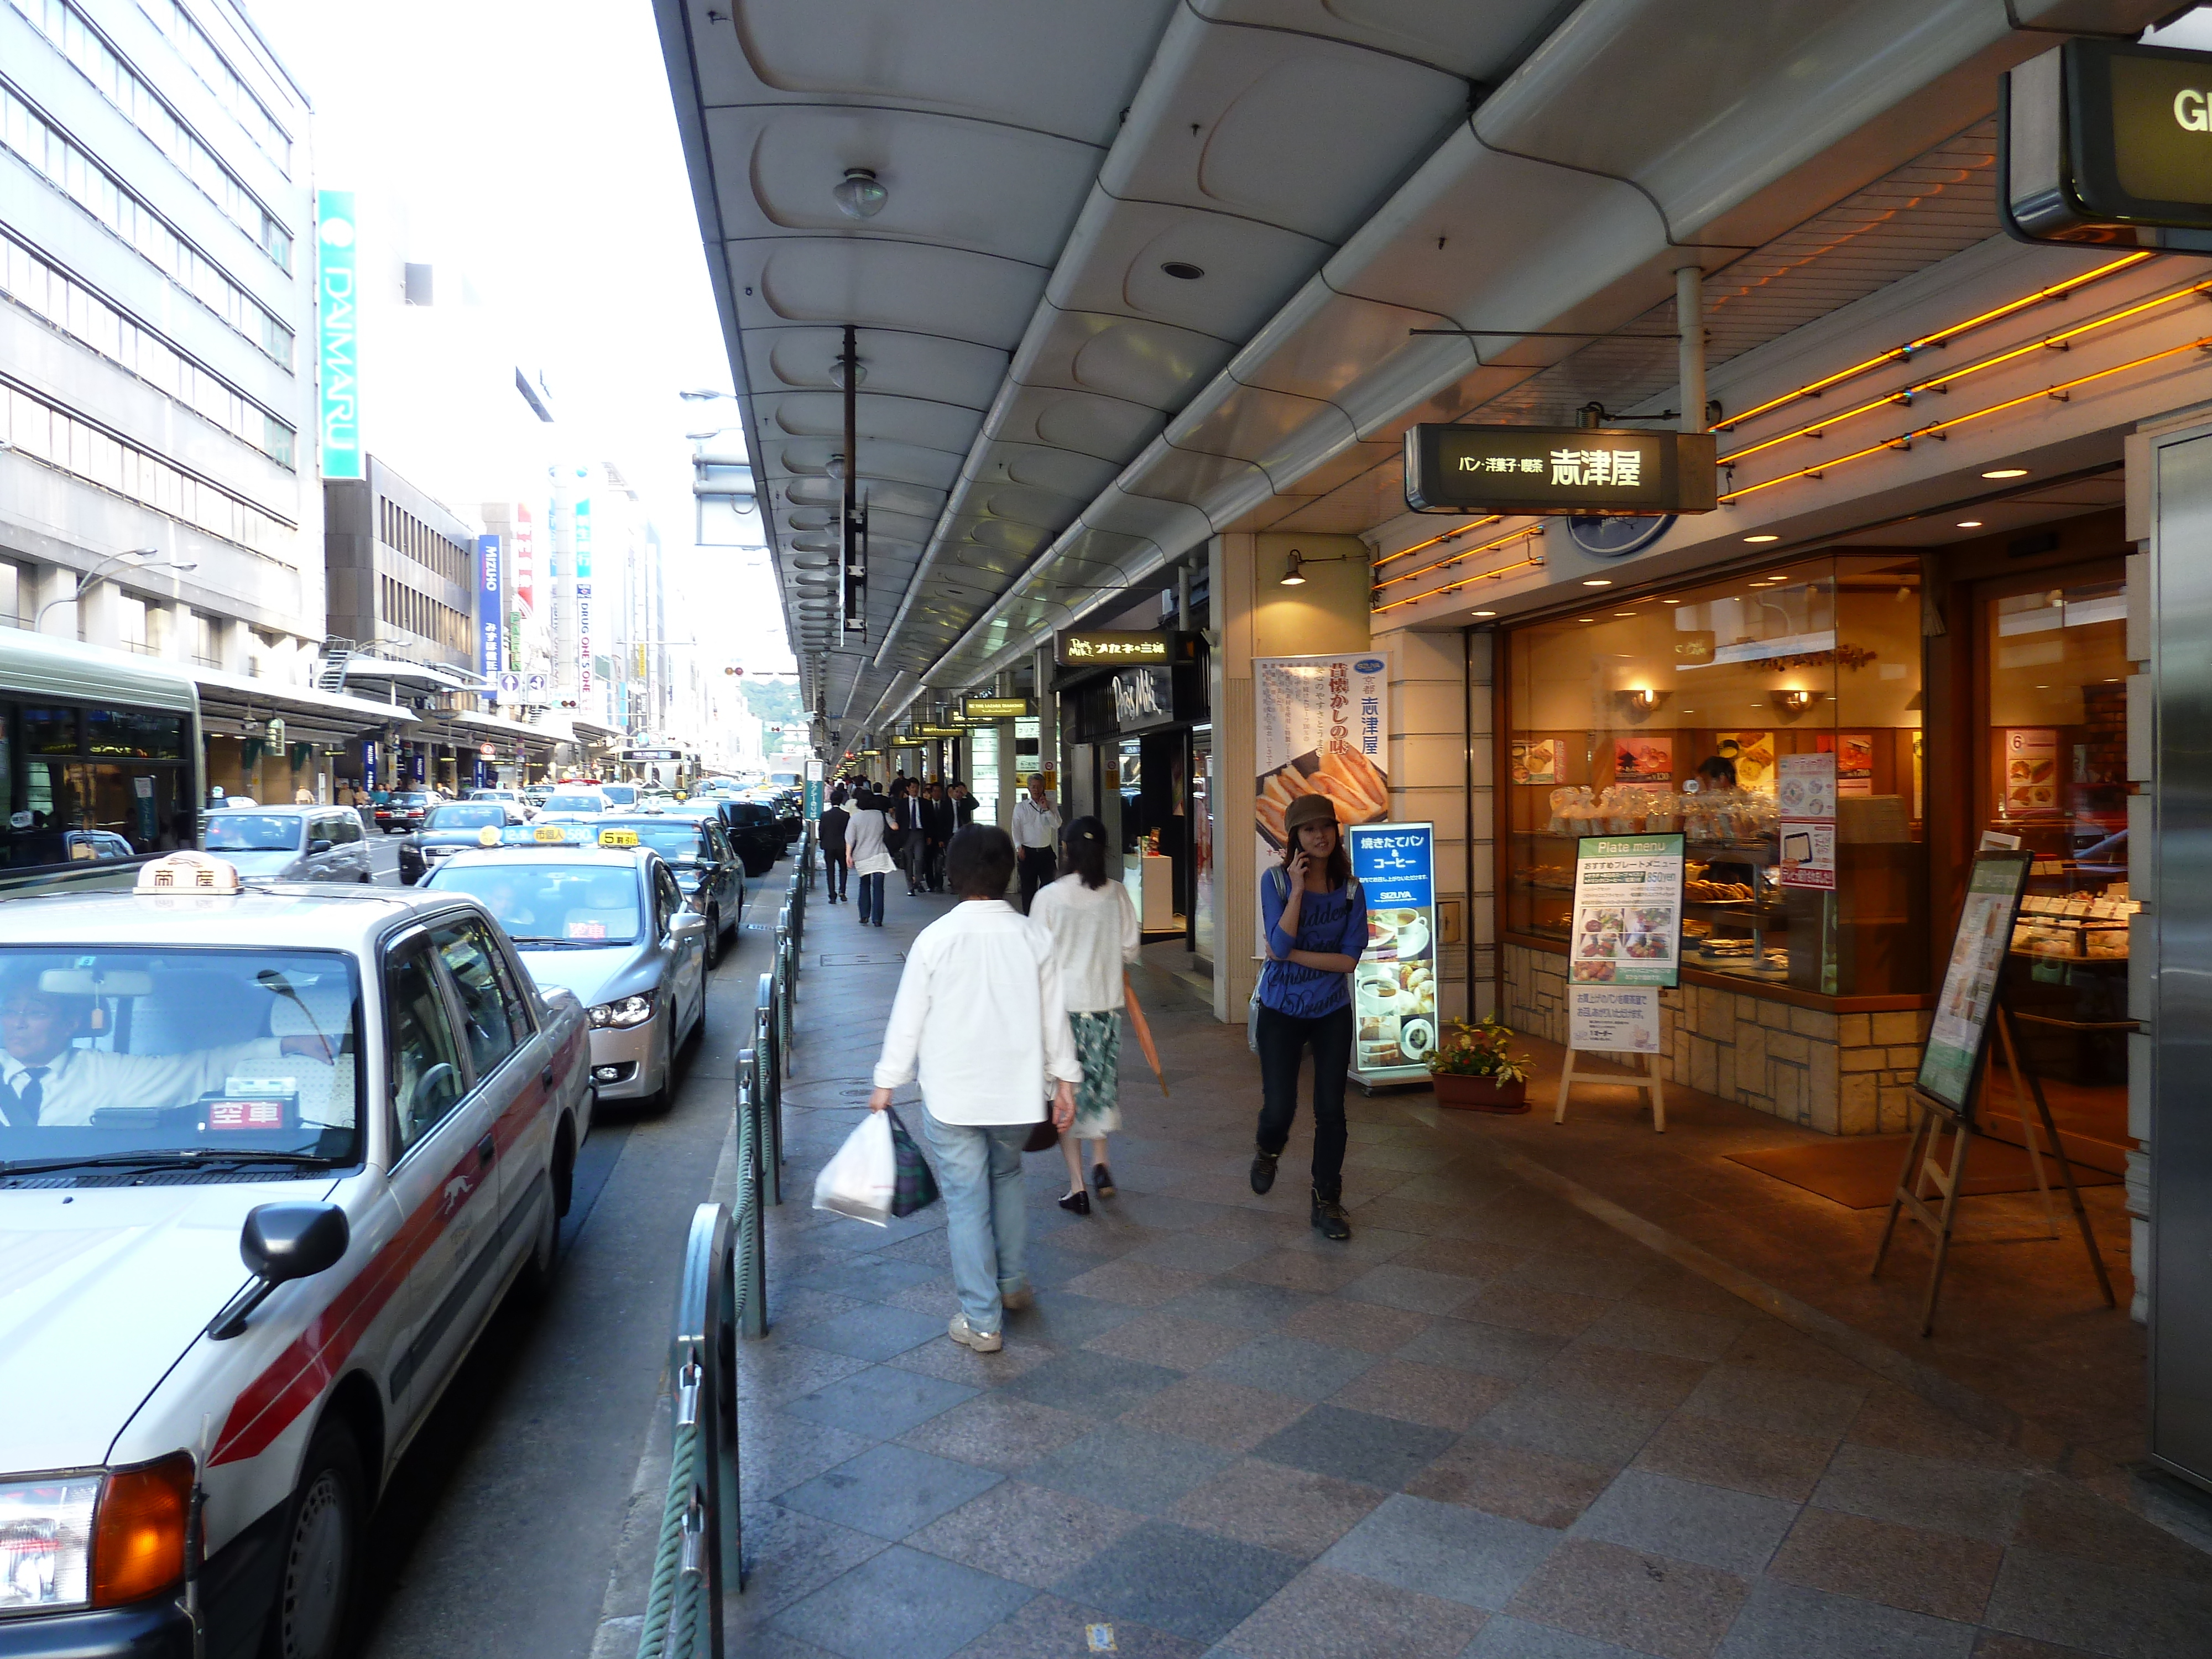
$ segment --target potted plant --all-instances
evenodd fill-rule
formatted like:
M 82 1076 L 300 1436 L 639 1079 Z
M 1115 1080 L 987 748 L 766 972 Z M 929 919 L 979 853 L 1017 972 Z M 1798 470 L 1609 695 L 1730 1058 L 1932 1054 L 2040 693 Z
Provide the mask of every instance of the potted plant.
M 1439 1106 L 1510 1114 L 1527 1112 L 1528 1054 L 1511 1055 L 1509 1045 L 1515 1033 L 1488 1014 L 1477 1022 L 1450 1021 L 1442 1039 L 1425 1059 Z

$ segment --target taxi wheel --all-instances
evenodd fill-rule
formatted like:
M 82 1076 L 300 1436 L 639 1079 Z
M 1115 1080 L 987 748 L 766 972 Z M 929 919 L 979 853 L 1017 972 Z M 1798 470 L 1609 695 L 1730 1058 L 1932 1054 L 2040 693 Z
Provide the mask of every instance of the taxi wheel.
M 719 908 L 710 908 L 707 914 L 708 925 L 704 949 L 703 966 L 709 973 L 719 966 L 723 951 L 722 925 Z
M 651 1109 L 658 1113 L 665 1113 L 673 1108 L 676 1094 L 677 1044 L 674 1038 L 672 1018 L 662 1023 L 664 1034 L 659 1072 L 660 1080 L 659 1088 L 648 1102 Z
M 334 1659 L 344 1651 L 349 1632 L 349 1609 L 355 1589 L 365 1510 L 360 1456 L 351 1434 L 338 1422 L 324 1424 L 311 1443 L 289 1511 L 279 1587 L 263 1648 L 264 1659 Z

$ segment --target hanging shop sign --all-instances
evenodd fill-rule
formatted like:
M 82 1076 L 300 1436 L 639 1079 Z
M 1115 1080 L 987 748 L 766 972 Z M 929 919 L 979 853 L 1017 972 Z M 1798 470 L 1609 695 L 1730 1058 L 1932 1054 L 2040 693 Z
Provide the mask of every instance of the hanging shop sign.
M 1919 1092 L 1956 1115 L 1967 1113 L 1987 1045 L 1990 1024 L 2032 859 L 2028 851 L 1984 849 L 1977 853 L 1916 1084 Z
M 1060 665 L 1169 664 L 1180 656 L 1178 635 L 1170 630 L 1066 630 L 1055 635 L 1055 663 Z
M 319 385 L 319 456 L 321 476 L 327 479 L 359 479 L 367 476 L 359 424 L 359 343 L 355 199 L 353 191 L 320 191 L 317 197 L 317 327 Z
M 1333 798 L 1340 823 L 1347 827 L 1381 821 L 1389 814 L 1387 661 L 1378 655 L 1358 654 L 1255 659 L 1255 881 L 1281 864 L 1287 838 L 1283 818 L 1291 801 L 1304 794 L 1322 793 Z M 1255 895 L 1255 956 L 1267 955 Z
M 1123 732 L 1137 732 L 1170 724 L 1174 721 L 1173 671 L 1164 667 L 1139 667 L 1122 671 L 1113 678 L 1112 686 L 1117 727 Z
M 963 700 L 962 717 L 969 721 L 994 721 L 1027 717 L 1034 713 L 1032 700 L 1025 696 L 969 696 Z
M 2086 39 L 2069 41 L 2002 76 L 1998 198 L 2007 233 L 2022 241 L 2212 252 L 2212 53 Z
M 1352 1073 L 1364 1085 L 1426 1078 L 1425 1059 L 1437 1042 L 1436 922 L 1434 883 L 1434 825 L 1428 823 L 1384 823 L 1352 826 L 1345 833 L 1352 873 L 1360 882 L 1368 908 L 1368 941 L 1352 976 L 1356 1042 Z
M 1717 505 L 1716 441 L 1712 434 L 1635 428 L 1421 424 L 1407 430 L 1404 493 L 1409 507 L 1419 512 L 1471 512 L 1585 516 L 1659 515 L 1711 511 Z
M 1579 1052 L 1658 1053 L 1661 1046 L 1660 988 L 1678 986 L 1685 837 L 1680 833 L 1638 836 L 1582 837 L 1577 845 L 1569 976 L 1570 1048 Z

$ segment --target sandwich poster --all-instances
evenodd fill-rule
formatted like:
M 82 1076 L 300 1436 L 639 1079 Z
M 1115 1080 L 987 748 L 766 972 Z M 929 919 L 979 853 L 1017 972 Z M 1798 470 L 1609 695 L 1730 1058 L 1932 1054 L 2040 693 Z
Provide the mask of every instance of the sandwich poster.
M 1388 769 L 1388 665 L 1381 654 L 1357 654 L 1255 659 L 1255 877 L 1261 880 L 1282 865 L 1288 842 L 1283 817 L 1292 801 L 1316 793 L 1332 798 L 1340 826 L 1382 822 L 1389 812 Z M 1255 954 L 1267 954 L 1255 892 Z
M 2060 805 L 2057 772 L 2059 733 L 2055 728 L 2006 728 L 2002 730 L 1998 751 L 2002 769 L 1997 789 L 2001 817 L 2010 818 L 2048 814 L 2057 811 Z

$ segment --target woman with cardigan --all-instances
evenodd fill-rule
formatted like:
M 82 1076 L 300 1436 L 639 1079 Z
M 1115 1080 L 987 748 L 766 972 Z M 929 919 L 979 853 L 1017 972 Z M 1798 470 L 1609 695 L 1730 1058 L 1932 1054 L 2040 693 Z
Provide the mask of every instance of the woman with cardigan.
M 881 794 L 863 793 L 846 827 L 844 854 L 848 870 L 858 878 L 860 924 L 883 926 L 885 875 L 897 867 L 886 843 L 890 832 L 884 809 L 887 803 Z
M 1070 823 L 1062 834 L 1060 878 L 1037 891 L 1029 914 L 1049 932 L 1082 1075 L 1073 1126 L 1059 1135 L 1067 1167 L 1069 1188 L 1059 1205 L 1076 1214 L 1091 1213 L 1079 1143 L 1094 1143 L 1091 1185 L 1102 1200 L 1116 1192 L 1107 1161 L 1107 1135 L 1121 1127 L 1118 1107 L 1118 1061 L 1125 966 L 1137 960 L 1141 938 L 1138 915 L 1125 884 L 1109 878 L 1106 867 L 1107 831 L 1100 819 L 1085 816 Z
M 1314 1058 L 1311 1224 L 1332 1240 L 1349 1240 L 1352 1232 L 1341 1200 L 1341 1174 L 1347 1135 L 1343 1102 L 1355 1035 L 1348 980 L 1367 944 L 1367 915 L 1364 894 L 1350 870 L 1332 798 L 1316 793 L 1293 799 L 1284 817 L 1287 845 L 1283 863 L 1262 878 L 1261 900 L 1267 957 L 1258 989 L 1257 1043 L 1261 1063 L 1263 1095 L 1249 1182 L 1255 1194 L 1269 1192 L 1294 1118 L 1301 1055 L 1310 1046 Z

